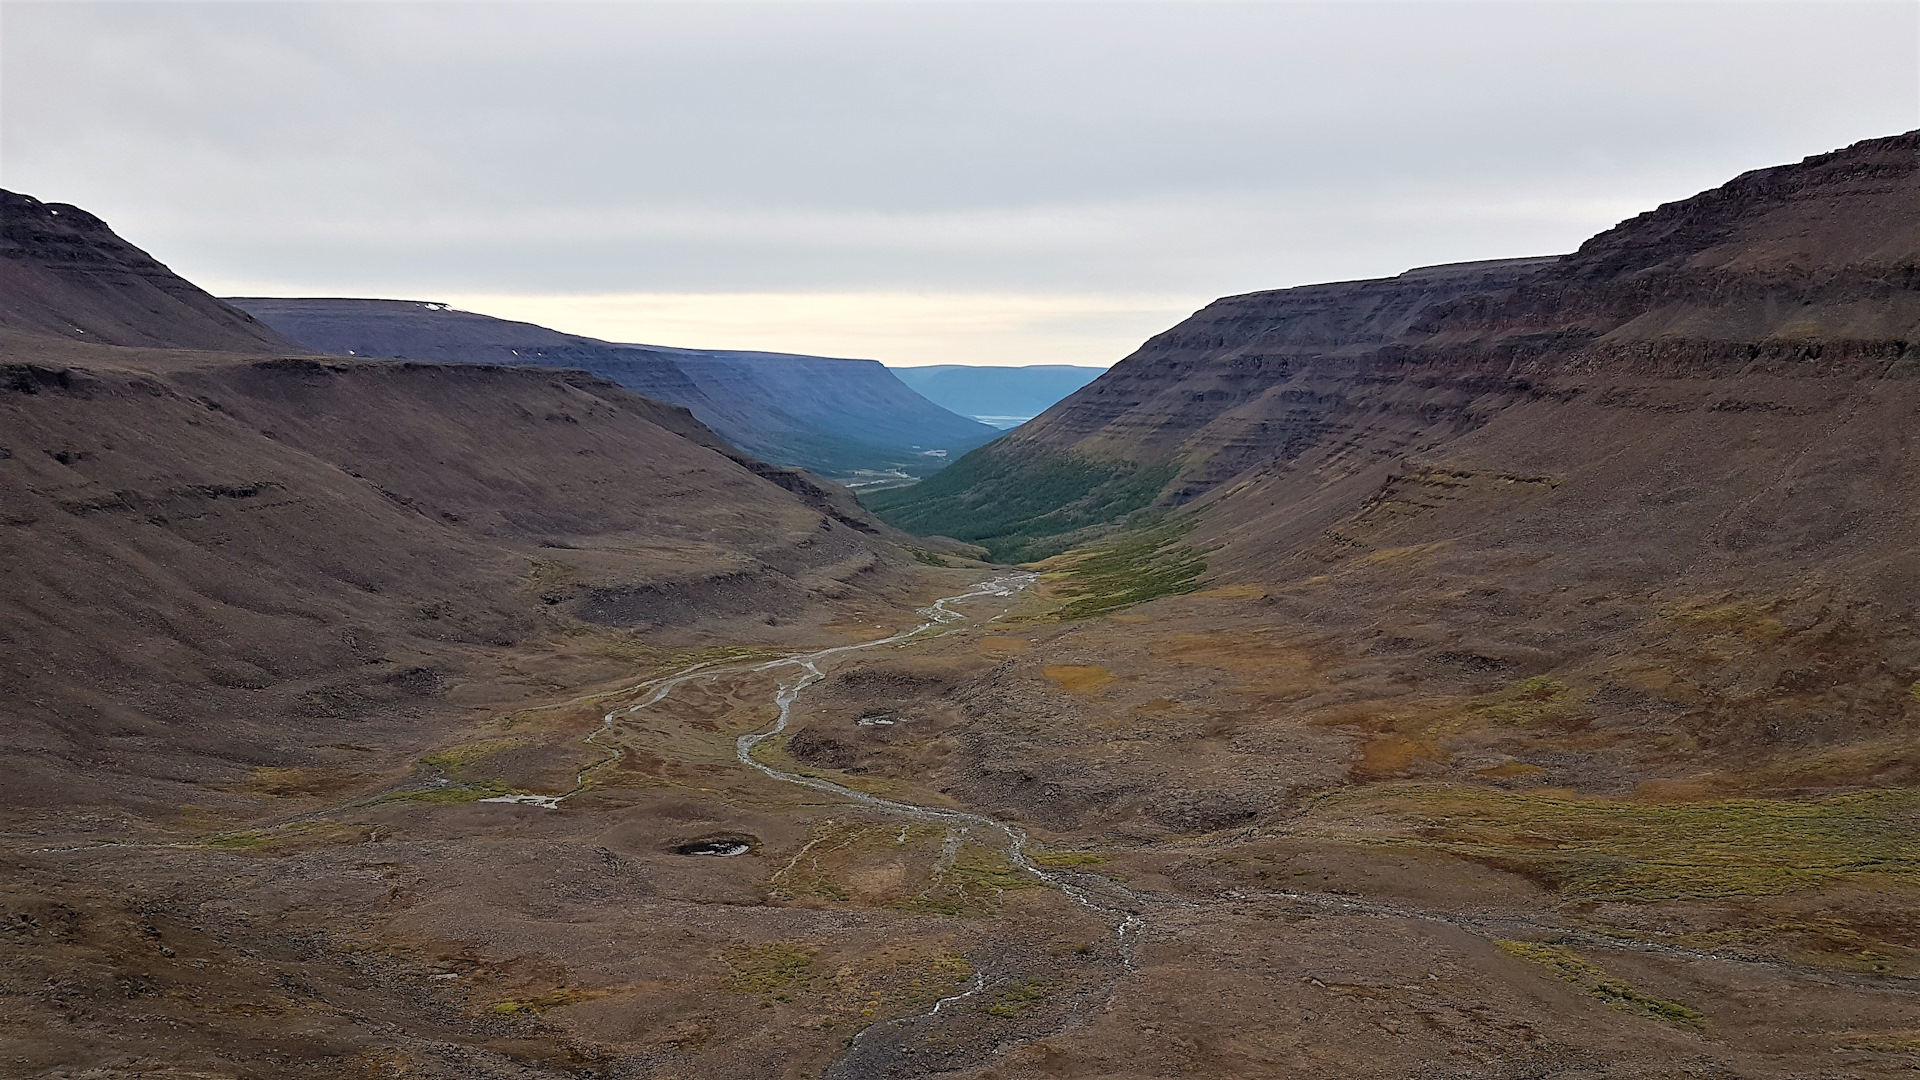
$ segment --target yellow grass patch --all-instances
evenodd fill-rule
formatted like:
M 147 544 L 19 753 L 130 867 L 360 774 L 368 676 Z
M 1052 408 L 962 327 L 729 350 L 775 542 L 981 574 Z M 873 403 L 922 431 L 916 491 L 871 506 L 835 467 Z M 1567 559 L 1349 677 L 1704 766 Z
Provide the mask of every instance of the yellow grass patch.
M 1029 649 L 1031 644 L 1027 639 L 1002 636 L 989 636 L 981 639 L 979 643 L 979 650 L 986 654 L 1017 652 Z
M 1870 879 L 1889 884 L 1920 885 L 1920 832 L 1912 825 L 1920 804 L 1920 789 L 1883 789 L 1817 799 L 1732 799 L 1654 803 L 1588 798 L 1545 787 L 1518 793 L 1473 785 L 1418 784 L 1348 790 L 1318 799 L 1307 830 L 1367 842 L 1415 846 L 1480 860 L 1534 877 L 1565 895 L 1648 900 L 1682 898 L 1780 895 L 1853 879 Z
M 336 767 L 321 766 L 317 767 L 256 767 L 243 788 L 246 793 L 282 797 L 315 796 L 334 794 L 356 786 L 360 779 L 359 775 Z
M 1361 760 L 1352 767 L 1352 772 L 1360 778 L 1377 778 L 1398 775 L 1406 771 L 1416 758 L 1437 762 L 1446 760 L 1446 754 L 1430 741 L 1411 739 L 1401 735 L 1389 734 L 1369 741 L 1360 747 Z
M 1051 665 L 1042 668 L 1044 675 L 1068 692 L 1079 694 L 1092 694 L 1114 681 L 1117 677 L 1107 669 L 1098 665 Z

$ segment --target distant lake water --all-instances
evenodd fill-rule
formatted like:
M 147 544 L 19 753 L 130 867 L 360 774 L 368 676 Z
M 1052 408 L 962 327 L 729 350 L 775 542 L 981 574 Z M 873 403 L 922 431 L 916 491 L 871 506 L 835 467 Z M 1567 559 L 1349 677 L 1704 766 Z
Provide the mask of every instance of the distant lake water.
M 972 419 L 1002 429 L 1010 429 L 1031 420 L 1033 416 L 976 415 Z

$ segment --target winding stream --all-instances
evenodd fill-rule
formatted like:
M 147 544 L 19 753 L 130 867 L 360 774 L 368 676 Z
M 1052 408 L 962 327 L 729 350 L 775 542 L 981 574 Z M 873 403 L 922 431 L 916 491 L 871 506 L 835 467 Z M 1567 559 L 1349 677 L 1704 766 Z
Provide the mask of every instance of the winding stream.
M 741 667 L 706 666 L 634 686 L 631 690 L 650 690 L 640 701 L 606 713 L 601 726 L 584 740 L 591 744 L 614 728 L 620 719 L 663 701 L 675 688 L 690 681 L 795 668 L 792 678 L 778 682 L 773 701 L 779 713 L 770 728 L 738 737 L 734 754 L 739 763 L 778 781 L 830 794 L 860 805 L 917 820 L 1000 834 L 1005 840 L 1003 849 L 1010 864 L 1088 909 L 1115 919 L 1116 951 L 1126 971 L 1133 970 L 1130 946 L 1144 925 L 1137 896 L 1115 883 L 1102 881 L 1097 891 L 1036 863 L 1026 852 L 1030 837 L 1018 827 L 984 814 L 888 799 L 819 778 L 784 771 L 757 760 L 752 753 L 758 745 L 787 731 L 795 702 L 806 689 L 827 677 L 819 664 L 844 654 L 905 642 L 968 617 L 953 606 L 982 596 L 1008 598 L 1031 586 L 1038 575 L 1024 572 L 995 577 L 955 596 L 941 598 L 919 612 L 927 619 L 913 629 L 869 641 L 829 648 Z M 861 1031 L 849 1049 L 857 1052 L 864 1037 L 873 1032 L 931 1020 L 947 1005 L 982 992 L 989 983 L 984 973 L 977 973 L 965 990 L 936 1002 L 928 1012 L 876 1024 Z M 552 808 L 585 789 L 591 772 L 620 758 L 621 750 L 605 746 L 610 755 L 579 770 L 574 789 L 557 796 L 519 794 L 496 797 L 482 801 L 529 804 Z
M 825 677 L 817 662 L 831 656 L 907 640 L 928 630 L 966 618 L 949 605 L 981 596 L 1010 596 L 1031 585 L 1038 575 L 1024 572 L 992 579 L 956 596 L 944 598 L 921 611 L 929 620 L 913 630 L 868 642 L 833 648 L 764 663 L 749 670 L 764 671 L 797 665 L 802 671 L 792 682 L 781 684 L 776 693 L 777 719 L 769 729 L 741 736 L 736 743 L 736 759 L 773 779 L 833 794 L 857 803 L 918 819 L 984 829 L 1004 835 L 1009 863 L 1088 908 L 1119 916 L 1118 945 L 1122 961 L 1132 967 L 1126 948 L 1129 934 L 1137 932 L 1142 924 L 1133 895 L 1115 884 L 1107 887 L 1125 896 L 1125 901 L 1118 904 L 1097 899 L 1088 889 L 1036 864 L 1024 851 L 1030 839 L 1024 830 L 991 817 L 967 811 L 925 806 L 888 799 L 818 778 L 782 771 L 753 758 L 752 751 L 758 744 L 782 734 L 789 725 L 793 704 L 804 690 Z

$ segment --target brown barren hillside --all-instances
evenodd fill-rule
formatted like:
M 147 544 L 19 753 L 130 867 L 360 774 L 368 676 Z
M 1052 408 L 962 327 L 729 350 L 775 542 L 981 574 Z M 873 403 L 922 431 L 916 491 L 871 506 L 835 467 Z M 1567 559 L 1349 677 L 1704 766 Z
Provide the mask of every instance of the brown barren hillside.
M 196 787 L 244 781 L 248 768 L 352 762 L 356 752 L 327 749 L 328 743 L 380 741 L 378 717 L 420 717 L 482 692 L 519 698 L 555 676 L 503 676 L 522 646 L 583 680 L 610 676 L 636 628 L 672 633 L 742 621 L 815 617 L 821 592 L 884 572 L 883 556 L 855 517 L 809 504 L 732 459 L 685 413 L 577 373 L 462 365 L 421 365 L 306 358 L 241 360 L 215 355 L 92 349 L 44 339 L 12 338 L 5 386 L 0 495 L 9 578 L 5 606 L 13 808 L 45 812 L 135 796 L 219 804 L 220 797 L 167 790 L 167 777 Z
M 173 347 L 248 352 L 303 352 L 252 317 L 220 302 L 113 233 L 98 217 L 69 204 L 48 204 L 24 195 L 0 190 L 0 327 L 104 345 Z

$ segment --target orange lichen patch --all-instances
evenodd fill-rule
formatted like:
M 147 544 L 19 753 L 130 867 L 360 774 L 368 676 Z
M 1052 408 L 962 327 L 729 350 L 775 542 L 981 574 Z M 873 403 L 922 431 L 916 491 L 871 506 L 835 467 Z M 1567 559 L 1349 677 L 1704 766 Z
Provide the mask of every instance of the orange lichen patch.
M 1238 585 L 1225 585 L 1194 594 L 1201 598 L 1230 599 L 1241 599 L 1248 600 L 1264 598 L 1267 594 L 1264 586 L 1253 584 L 1242 584 Z
M 1360 749 L 1361 759 L 1350 768 L 1353 776 L 1358 779 L 1382 778 L 1403 774 L 1416 758 L 1438 763 L 1446 761 L 1446 754 L 1430 741 L 1410 739 L 1399 735 L 1385 735 L 1363 744 Z
M 1171 633 L 1150 646 L 1149 655 L 1155 659 L 1174 663 L 1208 666 L 1256 678 L 1261 684 L 1298 683 L 1316 668 L 1316 658 L 1309 649 L 1262 639 L 1257 635 L 1233 632 Z
M 1027 650 L 1031 644 L 1027 639 L 1001 636 L 989 636 L 980 640 L 978 648 L 981 652 L 989 654 L 1015 652 Z
M 1512 761 L 1490 768 L 1477 771 L 1475 775 L 1484 777 L 1501 779 L 1527 777 L 1544 773 L 1548 770 L 1538 766 L 1516 761 Z
M 1788 633 L 1783 624 L 1754 604 L 1740 603 L 1715 604 L 1698 600 L 1668 605 L 1660 609 L 1659 616 L 1679 626 L 1708 633 L 1730 634 L 1768 643 L 1777 641 Z
M 357 786 L 364 781 L 360 774 L 329 766 L 309 767 L 263 767 L 256 767 L 241 790 L 247 793 L 283 797 L 331 795 Z
M 1092 694 L 1114 681 L 1116 677 L 1104 667 L 1096 665 L 1051 665 L 1042 668 L 1044 675 L 1068 692 L 1079 694 Z

